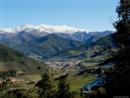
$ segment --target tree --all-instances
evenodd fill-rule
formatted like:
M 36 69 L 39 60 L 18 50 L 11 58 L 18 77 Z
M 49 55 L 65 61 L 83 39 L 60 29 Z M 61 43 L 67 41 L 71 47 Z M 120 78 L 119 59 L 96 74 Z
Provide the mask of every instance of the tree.
M 48 71 L 42 75 L 42 79 L 36 84 L 36 88 L 37 86 L 39 90 L 39 97 L 42 98 L 52 98 L 52 97 L 54 93 L 53 87 L 53 83 L 52 78 Z
M 117 11 L 119 19 L 115 24 L 115 27 L 117 31 L 115 39 L 116 42 L 120 48 L 121 49 L 125 48 L 123 49 L 129 48 L 130 42 L 129 44 L 130 38 L 130 0 L 120 0 L 120 4 L 117 8 Z
M 8 90 L 8 89 L 12 87 L 12 84 L 10 79 L 5 79 L 7 80 L 3 80 L 3 81 L 0 85 L 0 91 Z
M 71 98 L 72 97 L 70 91 L 70 86 L 67 80 L 67 76 L 65 76 L 60 78 L 59 79 L 58 89 L 58 93 L 57 96 L 58 94 L 57 98 Z
M 108 63 L 111 62 L 115 65 L 114 70 L 106 74 L 107 76 L 107 81 L 106 79 L 107 83 L 106 88 L 108 92 L 108 95 L 116 95 L 120 94 L 121 95 L 125 95 L 130 94 L 125 90 L 129 89 L 130 85 L 130 58 L 129 60 L 130 56 L 130 0 L 120 0 L 120 4 L 117 8 L 117 11 L 119 20 L 115 23 L 115 27 L 117 31 L 116 32 L 114 39 L 118 47 L 118 51 L 113 54 L 115 55 L 111 58 L 110 58 Z

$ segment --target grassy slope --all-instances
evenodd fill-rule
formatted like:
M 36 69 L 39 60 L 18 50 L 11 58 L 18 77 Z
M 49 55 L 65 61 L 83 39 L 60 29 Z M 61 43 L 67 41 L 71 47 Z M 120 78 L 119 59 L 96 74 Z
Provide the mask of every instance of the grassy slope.
M 28 74 L 34 73 L 38 73 L 44 70 L 45 68 L 45 64 L 44 64 L 41 62 L 25 57 L 25 56 L 18 52 L 5 46 L 1 44 L 0 45 L 0 72 L 3 71 L 11 70 L 13 69 L 17 71 L 21 71 L 20 70 L 24 73 L 30 73 Z M 39 70 L 38 67 L 42 68 Z
M 95 76 L 93 75 L 81 75 L 79 76 L 69 77 L 70 84 L 71 86 L 70 87 L 71 89 L 69 90 L 74 91 L 80 91 L 80 87 L 81 88 L 87 84 L 91 81 L 95 79 Z
M 0 46 L 0 71 L 5 70 L 9 70 L 10 68 L 18 70 L 21 70 L 26 73 L 28 73 L 31 75 L 25 75 L 20 78 L 22 78 L 28 80 L 39 80 L 41 79 L 40 75 L 40 71 L 36 69 L 39 65 L 42 69 L 41 70 L 42 73 L 44 69 L 43 66 L 43 64 L 37 61 L 27 58 L 18 52 L 4 46 L 0 44 L 1 48 Z M 73 76 L 71 74 L 68 78 L 69 83 L 70 81 L 71 88 L 70 86 L 71 91 L 74 91 L 79 92 L 80 88 L 81 88 L 85 85 L 91 81 L 95 79 L 95 76 L 91 75 L 83 75 L 75 76 L 77 75 Z M 18 85 L 19 90 L 21 88 L 23 88 L 21 89 L 26 88 L 24 89 L 32 87 L 34 85 L 27 85 L 26 83 L 22 83 Z

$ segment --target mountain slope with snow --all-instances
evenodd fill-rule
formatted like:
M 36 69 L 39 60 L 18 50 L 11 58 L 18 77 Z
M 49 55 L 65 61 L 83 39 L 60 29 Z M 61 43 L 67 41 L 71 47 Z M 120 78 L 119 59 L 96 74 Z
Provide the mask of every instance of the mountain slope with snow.
M 46 25 L 42 24 L 40 25 L 35 26 L 33 25 L 24 25 L 14 28 L 8 28 L 0 29 L 0 43 L 4 44 L 8 46 L 27 55 L 27 54 L 32 56 L 33 55 L 39 56 L 43 58 L 49 57 L 65 50 L 74 49 L 78 48 L 78 47 L 87 45 L 92 43 L 98 40 L 103 37 L 104 37 L 113 33 L 112 31 L 94 32 L 88 32 L 87 30 L 83 29 L 79 29 L 74 27 L 70 27 L 65 25 Z
M 29 32 L 33 31 L 34 30 L 41 32 L 56 33 L 67 33 L 72 34 L 76 32 L 87 32 L 87 30 L 85 29 L 80 29 L 73 27 L 72 27 L 65 25 L 47 25 L 43 24 L 34 26 L 36 25 L 31 25 L 25 24 L 27 25 L 22 25 L 15 28 L 1 28 L 0 31 L 1 33 L 5 33 L 3 32 L 8 33 L 16 33 L 24 31 Z

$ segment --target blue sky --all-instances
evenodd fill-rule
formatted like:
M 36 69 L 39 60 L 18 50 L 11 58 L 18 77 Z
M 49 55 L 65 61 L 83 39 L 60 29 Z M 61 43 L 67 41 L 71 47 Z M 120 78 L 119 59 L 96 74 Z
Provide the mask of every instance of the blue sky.
M 15 27 L 19 25 L 28 24 L 32 24 L 36 25 L 41 24 L 49 24 L 56 25 L 54 24 L 61 25 L 67 25 L 82 28 L 86 29 L 90 31 L 97 31 L 110 30 L 114 30 L 113 25 L 112 25 L 117 19 L 117 15 L 115 11 L 116 7 L 118 4 L 119 0 L 1 0 L 0 13 L 1 13 L 0 17 L 1 27 Z

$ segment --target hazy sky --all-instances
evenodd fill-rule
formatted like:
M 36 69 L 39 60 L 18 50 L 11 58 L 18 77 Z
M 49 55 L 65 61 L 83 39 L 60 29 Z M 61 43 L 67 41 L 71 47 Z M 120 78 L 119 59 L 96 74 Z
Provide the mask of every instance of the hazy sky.
M 41 24 L 66 25 L 83 28 L 92 31 L 112 30 L 113 30 L 113 25 L 112 25 L 115 20 L 117 20 L 117 15 L 115 11 L 116 7 L 118 4 L 119 0 L 1 0 L 0 9 L 0 17 L 1 27 L 15 27 L 19 25 L 28 24 L 35 24 L 33 25 Z

